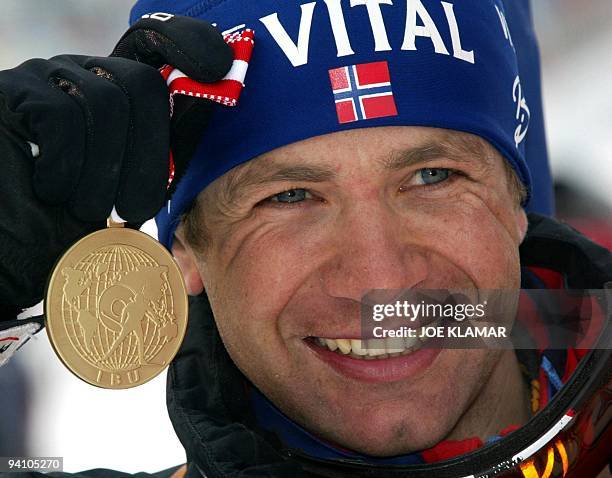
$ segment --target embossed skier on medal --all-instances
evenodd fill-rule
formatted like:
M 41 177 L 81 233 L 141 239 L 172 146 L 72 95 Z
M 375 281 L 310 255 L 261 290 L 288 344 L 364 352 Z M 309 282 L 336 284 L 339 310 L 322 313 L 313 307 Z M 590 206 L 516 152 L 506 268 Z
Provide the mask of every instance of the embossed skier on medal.
M 180 270 L 167 250 L 156 241 L 143 233 L 125 228 L 109 219 L 109 228 L 89 235 L 72 246 L 59 262 L 49 281 L 46 304 L 47 328 L 52 345 L 65 365 L 78 376 L 91 384 L 111 388 L 125 388 L 138 385 L 152 378 L 165 368 L 177 352 L 185 332 L 187 321 L 187 304 L 186 291 Z

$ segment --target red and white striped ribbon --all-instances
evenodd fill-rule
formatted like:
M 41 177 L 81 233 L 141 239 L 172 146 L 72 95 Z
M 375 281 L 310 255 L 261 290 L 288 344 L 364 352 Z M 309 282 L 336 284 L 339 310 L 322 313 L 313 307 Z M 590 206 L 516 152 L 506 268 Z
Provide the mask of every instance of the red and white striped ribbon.
M 234 51 L 234 58 L 232 67 L 225 77 L 214 83 L 200 83 L 191 79 L 181 71 L 168 65 L 162 67 L 160 71 L 167 83 L 170 91 L 171 104 L 174 95 L 179 94 L 208 99 L 227 106 L 236 106 L 239 97 L 243 86 L 254 43 L 253 31 L 249 28 L 224 35 L 224 39 Z
M 170 97 L 170 112 L 173 113 L 174 95 L 178 94 L 207 99 L 228 106 L 236 106 L 243 87 L 246 74 L 254 45 L 254 31 L 248 28 L 224 35 L 224 40 L 233 50 L 234 58 L 231 68 L 224 78 L 214 83 L 200 83 L 190 78 L 180 70 L 169 65 L 164 66 L 159 70 L 168 85 Z M 175 166 L 171 151 L 170 154 L 170 168 L 168 186 L 169 188 L 175 176 Z

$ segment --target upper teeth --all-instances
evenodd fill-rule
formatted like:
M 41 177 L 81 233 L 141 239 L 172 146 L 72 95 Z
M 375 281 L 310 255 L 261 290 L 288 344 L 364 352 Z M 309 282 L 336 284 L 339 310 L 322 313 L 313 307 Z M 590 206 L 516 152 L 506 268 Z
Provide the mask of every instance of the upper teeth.
M 422 345 L 422 341 L 417 337 L 403 338 L 367 339 L 369 340 L 339 338 L 335 339 L 327 338 L 315 338 L 318 344 L 332 351 L 336 351 L 345 355 L 350 355 L 356 358 L 374 357 L 381 358 L 403 354 L 415 351 Z M 416 336 L 420 336 L 418 329 Z

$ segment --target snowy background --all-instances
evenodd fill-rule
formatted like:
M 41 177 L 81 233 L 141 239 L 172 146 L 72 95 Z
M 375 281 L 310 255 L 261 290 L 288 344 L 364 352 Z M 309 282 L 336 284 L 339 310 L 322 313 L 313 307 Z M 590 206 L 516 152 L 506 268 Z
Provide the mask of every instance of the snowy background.
M 8 447 L 16 445 L 17 429 L 12 429 L 3 435 L 2 424 L 17 418 L 26 437 L 22 454 L 32 456 L 64 456 L 65 471 L 78 471 L 98 467 L 106 467 L 129 472 L 159 470 L 184 462 L 184 453 L 172 429 L 165 407 L 165 373 L 145 385 L 132 390 L 112 391 L 97 389 L 79 381 L 56 360 L 44 332 L 27 344 L 10 366 L 0 369 L 0 387 L 12 387 L 17 392 L 19 382 L 26 387 L 23 400 L 28 412 L 27 419 L 15 415 L 13 408 L 0 410 L 0 456 L 15 453 Z M 612 46 L 612 3 L 608 0 L 536 0 L 535 14 L 542 49 L 544 101 L 550 156 L 555 177 L 581 198 L 559 206 L 570 214 L 579 202 L 589 214 L 610 217 L 612 201 L 612 58 L 609 53 Z M 107 55 L 126 28 L 131 0 L 3 0 L 0 20 L 0 69 L 9 68 L 31 57 L 47 57 L 61 53 L 84 53 L 92 55 Z M 6 389 L 0 389 L 0 404 L 9 396 Z

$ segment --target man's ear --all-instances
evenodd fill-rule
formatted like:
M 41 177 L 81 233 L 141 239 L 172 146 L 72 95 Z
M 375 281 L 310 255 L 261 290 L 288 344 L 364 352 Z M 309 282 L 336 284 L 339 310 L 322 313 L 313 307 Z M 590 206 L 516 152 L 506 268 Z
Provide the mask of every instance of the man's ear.
M 182 272 L 188 294 L 193 296 L 201 294 L 204 290 L 204 286 L 197 265 L 197 260 L 191 248 L 185 244 L 179 234 L 176 234 L 172 246 L 172 254 L 176 260 Z
M 525 211 L 523 207 L 518 207 L 516 212 L 517 216 L 517 224 L 520 242 L 518 243 L 522 243 L 525 238 L 527 232 L 528 226 L 528 221 L 527 216 Z

